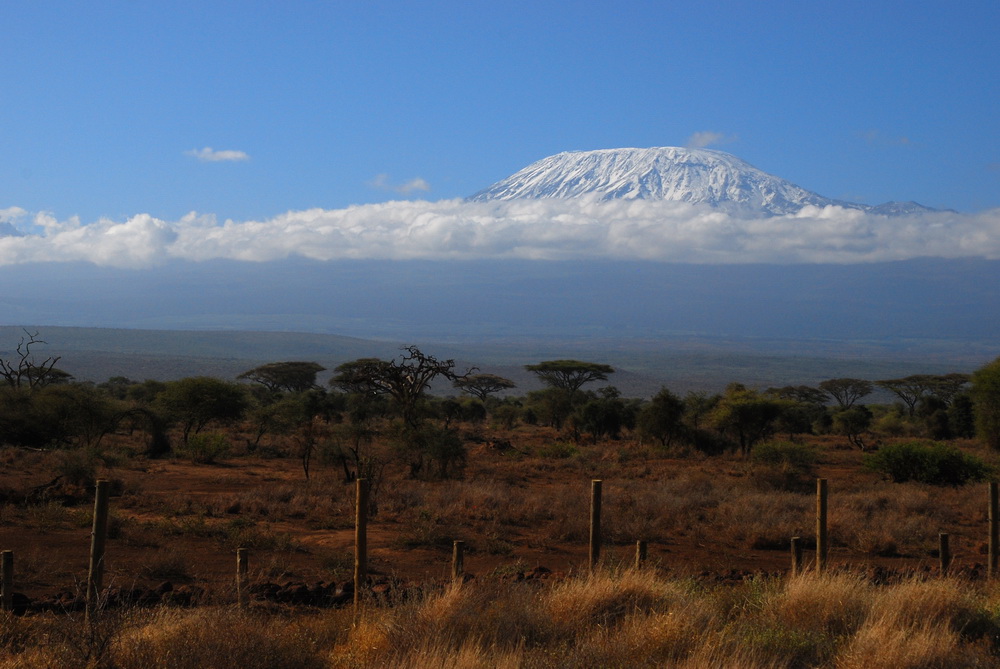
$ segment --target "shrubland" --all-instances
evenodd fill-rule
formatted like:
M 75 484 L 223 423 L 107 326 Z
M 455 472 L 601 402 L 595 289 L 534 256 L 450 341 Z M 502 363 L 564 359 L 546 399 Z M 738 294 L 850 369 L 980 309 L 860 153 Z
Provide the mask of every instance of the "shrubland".
M 992 583 L 982 580 L 986 498 L 976 483 L 994 479 L 998 453 L 991 448 L 993 365 L 973 375 L 922 376 L 888 380 L 831 379 L 816 386 L 753 389 L 735 381 L 718 394 L 661 392 L 649 399 L 623 397 L 609 382 L 615 371 L 605 365 L 569 360 L 531 366 L 548 387 L 521 396 L 507 379 L 465 370 L 408 346 L 397 359 L 346 361 L 324 381 L 315 362 L 278 362 L 247 371 L 242 383 L 202 377 L 166 382 L 117 379 L 87 385 L 54 373 L 27 388 L 10 382 L 0 387 L 0 543 L 16 549 L 19 583 L 35 597 L 80 581 L 94 480 L 112 479 L 114 492 L 108 568 L 115 584 L 179 582 L 204 589 L 200 607 L 119 607 L 89 631 L 72 612 L 7 618 L 0 642 L 0 666 L 335 666 L 831 666 L 996 666 L 1000 629 L 1000 599 Z M 411 594 L 387 603 L 371 598 L 356 619 L 349 609 L 284 608 L 257 601 L 248 612 L 232 608 L 231 555 L 239 546 L 253 549 L 255 581 L 347 581 L 350 577 L 355 478 L 369 480 L 374 574 Z M 815 478 L 831 482 L 832 574 L 786 576 L 790 537 L 812 540 Z M 595 574 L 585 569 L 587 481 L 605 480 L 604 564 Z M 465 541 L 474 580 L 456 588 L 442 580 L 453 540 Z M 938 533 L 952 534 L 955 575 L 940 580 L 935 572 Z M 876 382 L 904 393 L 897 404 L 864 404 Z M 636 539 L 650 542 L 650 559 L 643 569 L 627 568 Z M 455 397 L 429 394 L 432 380 L 454 383 Z M 536 564 L 554 569 L 551 579 L 521 579 Z M 82 543 L 76 559 L 60 557 L 74 542 Z

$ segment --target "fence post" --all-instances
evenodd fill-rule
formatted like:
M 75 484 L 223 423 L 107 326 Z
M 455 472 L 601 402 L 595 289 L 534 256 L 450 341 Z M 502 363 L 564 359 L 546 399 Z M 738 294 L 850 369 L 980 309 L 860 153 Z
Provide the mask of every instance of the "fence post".
M 946 575 L 950 566 L 951 561 L 950 542 L 950 538 L 948 533 L 939 533 L 939 550 L 940 572 L 942 576 Z
M 236 576 L 237 594 L 237 600 L 239 608 L 246 608 L 248 605 L 248 593 L 247 589 L 248 571 L 248 557 L 249 552 L 247 548 L 238 548 L 236 552 L 237 570 Z
M 822 574 L 826 569 L 828 553 L 827 517 L 828 501 L 828 488 L 826 479 L 817 479 L 816 524 L 816 570 L 818 574 Z
M 601 531 L 601 523 L 600 519 L 601 511 L 601 497 L 602 481 L 595 478 L 592 482 L 590 528 L 589 567 L 591 571 L 595 570 L 600 557 Z
M 0 593 L 0 601 L 2 601 L 2 609 L 10 612 L 13 608 L 13 551 L 9 550 L 4 550 L 0 556 L 0 571 L 2 571 L 2 576 L 0 576 L 0 589 L 2 589 L 2 593 Z
M 989 482 L 989 509 L 988 513 L 989 531 L 988 556 L 988 576 L 992 578 L 996 575 L 998 563 L 998 541 L 1000 541 L 1000 530 L 998 530 L 998 523 L 1000 519 L 998 512 L 998 486 L 997 482 Z
M 361 602 L 361 593 L 367 579 L 367 517 L 369 488 L 367 479 L 359 477 L 356 481 L 356 521 L 355 544 L 354 593 L 354 604 L 355 614 L 358 613 Z
M 461 583 L 464 575 L 464 541 L 458 540 L 453 541 L 452 572 L 452 580 L 456 583 Z
M 95 616 L 99 606 L 99 600 L 102 587 L 105 551 L 107 536 L 109 504 L 109 481 L 99 479 L 96 483 L 96 489 L 89 568 L 88 573 L 86 604 L 86 616 L 88 620 Z
M 647 542 L 644 540 L 637 540 L 636 544 L 635 565 L 635 569 L 641 569 L 643 566 L 647 558 Z
M 803 551 L 800 537 L 791 537 L 791 574 L 793 577 L 802 574 L 802 563 Z

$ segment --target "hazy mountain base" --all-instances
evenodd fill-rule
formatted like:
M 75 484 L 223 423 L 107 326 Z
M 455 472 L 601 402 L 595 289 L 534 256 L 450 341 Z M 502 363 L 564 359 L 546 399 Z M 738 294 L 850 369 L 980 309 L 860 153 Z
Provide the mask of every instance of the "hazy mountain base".
M 200 372 L 231 377 L 259 362 L 308 358 L 330 367 L 361 356 L 392 356 L 402 343 L 417 343 L 438 357 L 452 357 L 516 379 L 523 389 L 532 387 L 520 366 L 543 358 L 573 357 L 603 361 L 624 370 L 613 379 L 624 390 L 651 395 L 663 382 L 675 388 L 717 389 L 733 379 L 760 386 L 805 383 L 840 376 L 879 378 L 925 372 L 970 371 L 1000 354 L 1000 261 L 929 259 L 865 265 L 687 265 L 616 261 L 403 261 L 369 260 L 326 262 L 293 259 L 269 264 L 226 261 L 176 262 L 138 271 L 81 264 L 0 266 L 0 309 L 6 323 L 40 328 L 64 367 L 81 378 L 101 380 L 117 373 L 135 378 L 174 378 Z M 225 333 L 56 332 L 55 326 L 204 331 L 219 330 Z M 0 352 L 13 349 L 21 330 L 0 330 Z
M 739 381 L 753 387 L 811 384 L 834 377 L 893 378 L 915 373 L 942 373 L 973 370 L 976 366 L 959 362 L 909 358 L 847 357 L 764 354 L 733 342 L 695 342 L 676 340 L 629 342 L 626 347 L 610 341 L 535 341 L 514 345 L 437 343 L 423 340 L 416 342 L 427 352 L 441 358 L 456 358 L 460 372 L 475 365 L 482 371 L 502 375 L 518 383 L 512 394 L 522 394 L 542 387 L 535 376 L 525 371 L 522 365 L 563 356 L 609 363 L 618 371 L 608 380 L 627 396 L 650 397 L 665 385 L 678 393 L 693 390 L 720 391 L 728 382 Z M 35 349 L 42 357 L 61 356 L 58 366 L 81 380 L 100 382 L 119 375 L 136 380 L 152 379 L 167 380 L 200 375 L 232 379 L 244 371 L 265 362 L 294 359 L 315 361 L 327 368 L 318 378 L 324 384 L 339 364 L 362 357 L 390 358 L 398 355 L 401 342 L 367 340 L 323 334 L 233 331 L 188 331 L 81 328 L 30 325 L 26 326 L 0 326 L 0 356 L 8 358 L 25 330 L 40 333 L 47 345 Z M 432 388 L 436 394 L 456 394 L 449 384 Z

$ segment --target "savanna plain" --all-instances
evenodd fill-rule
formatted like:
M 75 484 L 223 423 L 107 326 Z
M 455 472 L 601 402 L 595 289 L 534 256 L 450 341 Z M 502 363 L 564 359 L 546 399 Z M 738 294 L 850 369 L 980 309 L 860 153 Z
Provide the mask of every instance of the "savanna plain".
M 302 362 L 261 365 L 236 382 L 205 377 L 139 382 L 120 377 L 96 384 L 65 378 L 39 344 L 4 359 L 7 383 L 0 390 L 0 548 L 13 554 L 13 610 L 0 613 L 0 667 L 912 667 L 1000 667 L 1000 585 L 988 576 L 989 486 L 999 466 L 994 415 L 1000 402 L 1000 361 L 969 375 L 924 375 L 895 380 L 831 379 L 817 387 L 747 388 L 736 381 L 719 394 L 660 392 L 651 399 L 624 398 L 613 386 L 613 370 L 600 364 L 561 359 L 532 366 L 546 388 L 526 393 L 408 346 L 393 360 L 357 359 L 329 372 Z M 90 616 L 83 613 L 97 480 L 108 481 L 111 494 L 103 586 Z M 367 573 L 354 606 L 356 490 L 359 477 L 368 484 Z M 829 557 L 822 574 L 815 569 L 817 478 L 827 481 Z M 600 560 L 589 565 L 592 481 L 602 481 Z M 236 584 L 236 553 L 248 555 L 243 603 Z M 802 569 L 791 573 L 791 538 L 804 545 Z M 864 405 L 877 385 L 900 400 Z M 454 542 L 464 545 L 463 574 L 453 577 Z M 948 533 L 952 560 L 941 569 L 940 533 Z M 425 374 L 436 380 L 434 396 L 417 382 Z M 649 548 L 641 562 L 636 559 L 638 540 Z M 455 385 L 450 397 L 439 391 L 444 380 Z

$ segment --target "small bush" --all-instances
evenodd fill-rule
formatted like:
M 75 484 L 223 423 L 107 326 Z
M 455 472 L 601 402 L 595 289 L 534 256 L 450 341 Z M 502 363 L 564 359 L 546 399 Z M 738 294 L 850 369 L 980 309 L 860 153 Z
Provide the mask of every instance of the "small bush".
M 56 472 L 61 476 L 66 483 L 84 488 L 92 488 L 96 480 L 96 465 L 95 458 L 84 449 L 60 451 L 57 456 Z
M 817 461 L 817 454 L 815 449 L 809 446 L 786 441 L 773 441 L 763 443 L 755 447 L 752 453 L 752 460 L 754 464 L 754 477 L 758 484 L 766 488 L 788 491 L 804 492 L 810 489 L 815 473 L 815 465 Z
M 579 455 L 579 450 L 574 444 L 567 442 L 551 442 L 538 447 L 535 453 L 540 457 L 547 458 L 564 459 Z
M 760 444 L 754 448 L 752 458 L 755 463 L 779 466 L 783 465 L 803 473 L 810 472 L 817 461 L 817 455 L 815 449 L 809 446 L 785 441 L 773 441 Z
M 978 458 L 964 453 L 955 447 L 940 443 L 913 441 L 885 446 L 877 452 L 866 457 L 864 461 L 865 467 L 897 483 L 913 481 L 935 485 L 962 485 L 968 482 L 984 480 L 993 473 L 992 468 Z
M 220 433 L 199 433 L 191 436 L 186 445 L 177 448 L 179 455 L 185 457 L 198 464 L 212 464 L 229 451 L 229 443 L 225 435 Z

